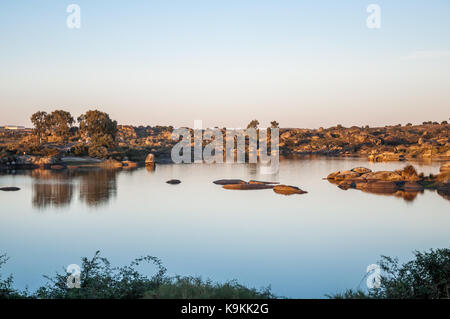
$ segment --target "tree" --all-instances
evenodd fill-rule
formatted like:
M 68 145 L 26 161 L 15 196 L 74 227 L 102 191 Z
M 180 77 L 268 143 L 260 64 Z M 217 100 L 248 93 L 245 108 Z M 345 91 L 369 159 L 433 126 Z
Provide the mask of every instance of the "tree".
M 279 123 L 278 122 L 274 120 L 275 121 L 270 122 L 271 126 L 271 128 L 279 128 Z
M 247 130 L 249 128 L 254 128 L 256 129 L 260 123 L 259 122 L 259 121 L 255 119 L 256 120 L 252 120 L 247 126 Z
M 48 117 L 48 124 L 52 133 L 56 136 L 63 138 L 64 141 L 66 141 L 70 135 L 70 129 L 74 122 L 74 120 L 70 113 L 62 110 L 54 110 Z
M 114 146 L 115 138 L 118 130 L 117 127 L 117 121 L 111 120 L 108 114 L 97 110 L 90 110 L 78 118 L 78 122 L 80 123 L 80 132 L 83 138 L 90 138 L 91 145 L 98 146 L 103 146 L 107 148 Z
M 39 143 L 41 143 L 44 136 L 48 128 L 48 115 L 46 112 L 42 111 L 38 111 L 31 116 L 31 122 L 33 123 L 34 127 L 34 132 L 39 138 Z

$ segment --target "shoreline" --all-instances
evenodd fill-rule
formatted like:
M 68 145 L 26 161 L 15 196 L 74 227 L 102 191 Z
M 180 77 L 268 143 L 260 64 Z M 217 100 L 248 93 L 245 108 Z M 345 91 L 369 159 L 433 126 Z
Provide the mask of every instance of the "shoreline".
M 126 161 L 119 161 L 108 159 L 104 160 L 90 157 L 81 157 L 67 156 L 55 161 L 51 163 L 38 165 L 36 164 L 25 164 L 21 163 L 5 165 L 6 164 L 0 164 L 0 171 L 21 170 L 27 170 L 44 169 L 58 171 L 58 170 L 84 168 L 107 169 L 126 169 L 146 167 L 158 165 L 163 165 L 174 164 L 170 157 L 158 158 L 152 163 Z M 287 155 L 280 155 L 280 161 L 301 160 L 317 160 L 321 159 L 338 160 L 364 160 L 368 163 L 378 163 L 399 162 L 417 164 L 422 164 L 426 165 L 434 163 L 437 164 L 441 164 L 450 160 L 448 157 L 406 158 L 400 161 L 384 161 L 374 162 L 369 160 L 363 156 L 354 154 L 343 156 L 316 154 L 291 154 Z M 184 164 L 195 164 L 193 163 L 181 163 Z M 236 164 L 236 162 L 232 162 L 231 164 Z M 247 162 L 243 164 L 252 164 Z M 225 160 L 222 164 L 226 164 Z

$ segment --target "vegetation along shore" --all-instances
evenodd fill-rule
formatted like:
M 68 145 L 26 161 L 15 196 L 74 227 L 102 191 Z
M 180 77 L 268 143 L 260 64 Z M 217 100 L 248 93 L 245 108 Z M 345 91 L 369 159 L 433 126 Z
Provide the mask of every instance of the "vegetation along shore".
M 35 299 L 156 299 L 164 298 L 185 299 L 258 299 L 283 298 L 272 293 L 270 286 L 262 289 L 249 288 L 239 283 L 235 280 L 224 283 L 217 283 L 197 277 L 167 276 L 167 270 L 160 259 L 152 256 L 145 256 L 134 260 L 130 265 L 121 267 L 112 267 L 108 260 L 97 251 L 92 258 L 82 258 L 80 270 L 79 287 L 69 286 L 68 281 L 69 273 L 58 273 L 52 277 L 44 276 L 47 280 L 46 284 L 31 292 L 27 290 L 22 291 L 14 287 L 14 279 L 12 275 L 2 277 L 2 267 L 9 259 L 4 255 L 0 255 L 0 299 L 16 299 L 20 298 Z M 445 248 L 419 252 L 414 252 L 414 259 L 401 265 L 396 258 L 382 256 L 378 263 L 381 269 L 378 286 L 367 289 L 356 288 L 324 296 L 330 298 L 418 299 L 450 299 L 450 248 Z M 158 267 L 156 273 L 150 277 L 138 271 L 136 267 L 147 264 Z
M 56 169 L 83 165 L 132 168 L 139 165 L 171 162 L 170 153 L 176 142 L 171 137 L 174 128 L 170 126 L 141 126 L 119 125 L 106 113 L 96 110 L 91 110 L 79 116 L 76 121 L 70 113 L 62 110 L 56 110 L 50 113 L 39 111 L 30 116 L 34 127 L 30 129 L 22 127 L 8 126 L 0 127 L 0 169 L 32 168 L 41 167 Z M 314 129 L 290 128 L 280 128 L 279 151 L 281 156 L 302 155 L 316 155 L 346 157 L 363 157 L 371 161 L 399 161 L 417 159 L 450 160 L 449 124 L 445 121 L 439 122 L 428 121 L 418 125 L 411 124 L 380 127 L 357 126 L 345 127 L 339 124 L 334 127 Z M 259 124 L 258 120 L 252 120 L 247 127 L 258 128 Z M 279 123 L 272 120 L 271 127 L 279 127 Z M 220 129 L 225 135 L 225 128 Z

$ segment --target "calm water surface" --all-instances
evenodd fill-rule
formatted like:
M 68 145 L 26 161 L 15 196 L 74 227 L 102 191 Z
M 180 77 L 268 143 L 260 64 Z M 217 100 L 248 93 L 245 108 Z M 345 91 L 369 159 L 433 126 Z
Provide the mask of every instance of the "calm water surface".
M 367 265 L 378 262 L 380 255 L 398 256 L 403 261 L 412 258 L 412 251 L 450 246 L 450 201 L 433 191 L 427 191 L 407 200 L 401 197 L 370 194 L 355 190 L 344 191 L 322 179 L 333 171 L 365 166 L 375 170 L 403 168 L 404 163 L 371 163 L 361 160 L 343 160 L 319 159 L 315 160 L 285 160 L 280 163 L 280 173 L 274 176 L 260 175 L 258 167 L 249 164 L 213 165 L 200 164 L 184 165 L 159 165 L 154 172 L 142 168 L 132 171 L 82 170 L 56 172 L 37 170 L 0 176 L 0 186 L 20 186 L 20 192 L 0 192 L 0 252 L 6 252 L 10 258 L 2 273 L 14 275 L 17 287 L 35 289 L 44 282 L 42 274 L 51 275 L 72 263 L 80 263 L 80 256 L 92 256 L 97 249 L 115 265 L 125 265 L 138 256 L 150 254 L 162 259 L 170 274 L 197 275 L 219 281 L 234 279 L 253 287 L 272 286 L 273 293 L 289 297 L 322 298 L 324 294 L 365 286 L 364 276 Z M 285 196 L 276 194 L 271 190 L 235 191 L 223 189 L 211 181 L 222 178 L 261 179 L 296 185 L 310 193 L 303 195 Z M 415 165 L 418 170 L 427 173 L 437 173 L 440 166 L 436 164 Z M 181 185 L 169 185 L 164 182 L 172 177 L 182 180 Z M 146 268 L 144 272 L 152 274 L 154 268 Z

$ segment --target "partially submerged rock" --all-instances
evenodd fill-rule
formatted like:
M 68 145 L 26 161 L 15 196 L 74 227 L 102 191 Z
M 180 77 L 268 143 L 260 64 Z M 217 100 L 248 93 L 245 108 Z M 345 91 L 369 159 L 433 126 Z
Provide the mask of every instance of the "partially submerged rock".
M 382 171 L 368 172 L 368 169 L 358 167 L 348 171 L 339 171 L 329 174 L 327 178 L 329 182 L 335 184 L 340 188 L 344 190 L 354 188 L 366 192 L 380 194 L 389 194 L 401 197 L 407 200 L 413 200 L 419 192 L 423 192 L 425 189 L 438 190 L 442 192 L 450 191 L 450 171 L 441 168 L 441 173 L 436 175 L 432 175 L 425 177 L 423 173 L 419 174 L 411 164 L 400 170 L 392 171 Z
M 280 183 L 278 182 L 269 182 L 263 181 L 251 180 L 247 183 L 252 184 L 258 184 L 271 185 L 275 185 Z
M 166 182 L 166 183 L 176 185 L 176 184 L 180 184 L 181 182 L 180 180 L 176 179 L 172 179 L 167 181 Z
M 154 165 L 155 161 L 155 157 L 153 153 L 149 153 L 146 157 L 145 159 L 145 163 L 146 167 L 148 165 Z
M 221 185 L 240 184 L 248 184 L 244 181 L 239 179 L 222 179 L 214 181 L 213 182 L 214 184 Z
M 274 187 L 273 185 L 263 184 L 254 184 L 246 183 L 244 184 L 229 184 L 223 185 L 224 190 L 225 189 L 234 190 L 253 190 L 266 189 L 270 189 Z
M 21 188 L 15 187 L 0 187 L 0 191 L 19 191 L 20 189 Z
M 280 194 L 286 195 L 299 194 L 304 194 L 308 192 L 302 190 L 299 188 L 295 186 L 285 185 L 277 185 L 273 187 L 274 192 Z

